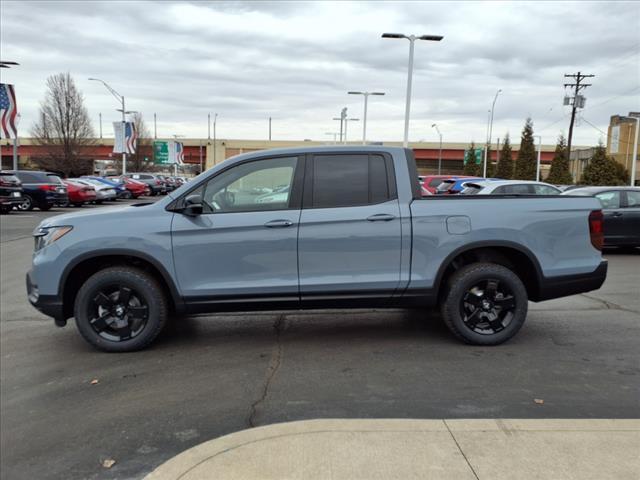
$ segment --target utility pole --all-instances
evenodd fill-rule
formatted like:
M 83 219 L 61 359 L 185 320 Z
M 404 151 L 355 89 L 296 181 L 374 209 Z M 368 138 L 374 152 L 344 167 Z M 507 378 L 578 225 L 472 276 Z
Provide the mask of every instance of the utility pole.
M 269 117 L 269 141 L 273 140 L 272 139 L 272 119 L 273 118 Z
M 99 125 L 100 139 L 104 138 L 103 137 L 102 126 L 102 115 L 103 114 L 99 113 Z
M 343 130 L 347 115 L 347 107 L 344 107 L 341 111 L 341 113 L 340 117 L 335 117 L 332 119 L 336 121 L 339 120 L 340 122 L 340 131 L 339 135 L 340 143 L 343 143 Z
M 208 140 L 212 139 L 211 138 L 211 115 L 209 112 L 208 117 Z
M 584 108 L 584 98 L 578 94 L 583 89 L 593 84 L 587 84 L 581 83 L 587 78 L 591 78 L 595 76 L 591 74 L 585 75 L 578 71 L 577 74 L 565 74 L 564 78 L 573 78 L 576 83 L 565 83 L 564 87 L 570 87 L 574 89 L 574 94 L 573 98 L 565 97 L 565 105 L 571 105 L 572 109 L 567 146 L 567 154 L 569 162 L 571 161 L 571 150 L 573 130 L 577 108 Z
M 157 120 L 156 113 L 154 113 L 154 139 L 157 139 Z

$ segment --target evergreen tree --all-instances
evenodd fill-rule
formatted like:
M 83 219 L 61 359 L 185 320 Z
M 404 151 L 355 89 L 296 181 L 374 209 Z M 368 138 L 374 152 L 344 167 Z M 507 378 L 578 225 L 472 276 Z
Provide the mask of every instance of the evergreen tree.
M 494 173 L 495 177 L 503 179 L 509 179 L 513 178 L 514 166 L 512 156 L 512 151 L 510 143 L 509 134 L 507 133 L 505 137 L 503 145 L 500 152 L 500 157 L 498 162 Z
M 464 165 L 463 174 L 470 176 L 481 176 L 483 168 L 481 164 L 476 164 L 475 143 L 472 141 L 468 151 L 465 154 L 466 164 Z
M 520 147 L 515 165 L 515 169 L 514 178 L 521 180 L 536 180 L 536 175 L 537 161 L 533 135 L 533 124 L 531 118 L 527 118 L 522 133 Z
M 546 179 L 547 182 L 558 185 L 565 185 L 573 183 L 573 178 L 570 172 L 570 166 L 567 154 L 567 148 L 566 141 L 563 135 L 561 134 L 558 139 L 553 160 L 552 161 L 549 173 Z
M 605 146 L 600 142 L 596 148 L 593 155 L 584 170 L 581 184 L 582 183 L 586 185 L 607 186 L 623 185 L 626 172 L 625 168 L 620 168 L 618 163 L 612 158 L 607 156 Z

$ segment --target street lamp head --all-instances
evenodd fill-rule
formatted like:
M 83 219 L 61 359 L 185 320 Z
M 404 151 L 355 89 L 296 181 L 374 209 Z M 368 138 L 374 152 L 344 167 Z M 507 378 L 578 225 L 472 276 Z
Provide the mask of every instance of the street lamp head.
M 443 38 L 443 36 L 437 35 L 423 35 L 419 37 L 416 38 L 421 40 L 436 41 L 441 41 Z
M 349 91 L 348 94 L 359 95 L 364 94 L 364 92 L 354 91 Z
M 384 96 L 385 94 L 385 92 L 371 92 L 370 95 L 375 95 Z
M 432 128 L 437 127 L 437 124 L 435 123 L 434 122 L 431 126 Z
M 407 38 L 407 36 L 403 34 L 397 33 L 383 33 L 381 37 L 384 38 L 391 38 L 396 39 Z

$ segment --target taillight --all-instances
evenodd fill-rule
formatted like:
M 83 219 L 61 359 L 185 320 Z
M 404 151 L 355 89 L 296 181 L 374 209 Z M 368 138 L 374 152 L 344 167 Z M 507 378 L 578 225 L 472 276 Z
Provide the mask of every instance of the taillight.
M 1 176 L 0 178 L 0 186 L 10 186 L 12 185 L 11 182 L 9 182 L 5 181 Z
M 41 190 L 48 191 L 56 191 L 56 187 L 55 185 L 47 184 L 42 184 L 44 185 L 39 185 L 39 187 L 37 187 Z
M 592 244 L 596 249 L 601 251 L 603 247 L 604 241 L 603 214 L 601 210 L 595 210 L 590 212 L 589 219 L 588 217 L 589 223 L 590 239 Z

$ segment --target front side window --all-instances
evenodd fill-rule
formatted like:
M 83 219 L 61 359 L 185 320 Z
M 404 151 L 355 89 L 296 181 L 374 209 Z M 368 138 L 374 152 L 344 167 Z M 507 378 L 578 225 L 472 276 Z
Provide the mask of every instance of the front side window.
M 603 192 L 596 194 L 596 196 L 602 205 L 602 208 L 607 209 L 613 209 L 620 208 L 620 191 L 609 191 L 607 192 Z
M 297 157 L 280 158 L 259 160 L 242 164 L 232 168 L 211 179 L 203 188 L 204 193 L 199 189 L 192 193 L 202 193 L 204 211 L 211 213 L 223 213 L 257 211 L 280 210 L 288 209 L 294 176 L 298 161 Z

